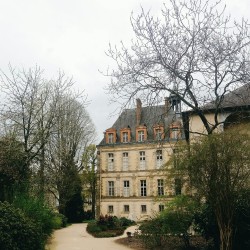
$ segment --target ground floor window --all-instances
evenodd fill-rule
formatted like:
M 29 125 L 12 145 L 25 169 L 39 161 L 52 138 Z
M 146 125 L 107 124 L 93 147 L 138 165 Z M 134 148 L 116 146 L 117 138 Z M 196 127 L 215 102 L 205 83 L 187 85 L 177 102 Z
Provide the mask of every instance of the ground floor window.
M 146 205 L 141 205 L 141 211 L 142 213 L 146 213 L 147 212 L 147 208 Z
M 159 212 L 160 212 L 164 210 L 164 205 L 159 205 Z
M 108 208 L 108 213 L 113 213 L 114 211 L 113 205 L 109 205 Z
M 124 212 L 127 213 L 129 212 L 129 205 L 124 205 Z

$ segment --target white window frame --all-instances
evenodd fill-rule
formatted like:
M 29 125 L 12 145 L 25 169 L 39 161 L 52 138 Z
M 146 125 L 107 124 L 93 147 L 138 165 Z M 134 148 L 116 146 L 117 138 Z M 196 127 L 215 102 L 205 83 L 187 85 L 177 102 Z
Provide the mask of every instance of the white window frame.
M 125 197 L 129 197 L 130 195 L 130 184 L 129 180 L 124 180 L 123 183 L 123 196 Z
M 158 170 L 162 165 L 163 163 L 163 159 L 162 150 L 156 150 L 156 166 Z
M 108 153 L 108 171 L 113 171 L 114 169 L 114 154 L 112 153 Z
M 146 180 L 140 180 L 140 196 L 145 197 L 147 196 L 147 185 Z
M 178 139 L 180 136 L 180 128 L 179 127 L 175 127 L 171 129 L 171 134 L 172 132 L 171 137 L 173 139 Z
M 162 179 L 157 179 L 157 195 L 160 196 L 164 195 L 164 180 Z
M 122 132 L 122 134 L 123 142 L 126 143 L 128 142 L 128 132 Z
M 140 170 L 145 170 L 146 168 L 146 156 L 145 151 L 140 151 L 139 154 L 139 164 Z
M 139 130 L 138 133 L 138 140 L 139 142 L 143 142 L 145 139 L 145 131 L 143 130 Z
M 114 133 L 108 133 L 108 143 L 111 143 L 109 144 L 114 143 Z
M 162 130 L 161 129 L 157 129 L 156 128 L 155 133 L 156 140 L 161 140 L 162 138 Z
M 115 185 L 114 181 L 108 181 L 108 196 L 114 196 L 115 194 Z
M 123 156 L 122 167 L 123 171 L 127 171 L 128 169 L 128 152 L 123 152 Z

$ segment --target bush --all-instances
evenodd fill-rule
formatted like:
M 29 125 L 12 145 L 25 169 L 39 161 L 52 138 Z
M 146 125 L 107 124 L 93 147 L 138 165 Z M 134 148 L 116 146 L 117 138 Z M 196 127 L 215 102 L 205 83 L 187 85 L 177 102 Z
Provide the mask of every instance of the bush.
M 120 223 L 122 227 L 128 227 L 136 224 L 135 221 L 128 219 L 124 217 L 121 217 L 119 220 Z
M 123 234 L 125 228 L 131 225 L 134 225 L 135 223 L 134 221 L 124 218 L 118 219 L 117 217 L 113 216 L 105 215 L 107 216 L 100 216 L 98 220 L 89 222 L 87 226 L 87 231 L 94 236 L 99 238 L 108 237 L 113 237 L 118 236 Z
M 89 222 L 87 226 L 87 231 L 90 233 L 95 233 L 103 231 L 102 230 L 96 223 L 96 221 L 92 221 L 94 222 Z
M 15 198 L 14 203 L 13 203 L 15 207 L 19 208 L 23 211 L 26 216 L 33 220 L 40 232 L 42 238 L 43 238 L 45 242 L 50 235 L 51 235 L 54 228 L 54 219 L 55 215 L 53 211 L 46 205 L 42 199 L 30 197 L 26 195 L 19 195 L 19 196 Z
M 63 215 L 59 213 L 55 213 L 53 218 L 52 221 L 53 229 L 59 229 L 63 227 L 66 227 L 67 225 L 67 218 Z
M 118 218 L 116 216 L 112 216 L 106 215 L 104 216 L 100 216 L 98 222 L 97 220 L 97 225 L 101 226 L 105 226 L 109 229 L 117 229 L 115 228 L 120 227 L 120 224 Z
M 45 244 L 44 239 L 40 235 L 40 231 L 37 227 L 33 220 L 27 217 L 21 210 L 6 202 L 0 204 L 0 250 L 40 250 L 44 249 Z

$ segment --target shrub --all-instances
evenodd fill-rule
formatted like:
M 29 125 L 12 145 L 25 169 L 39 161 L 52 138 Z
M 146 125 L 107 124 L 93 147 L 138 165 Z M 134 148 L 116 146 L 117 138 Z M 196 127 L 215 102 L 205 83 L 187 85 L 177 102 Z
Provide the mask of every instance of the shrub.
M 0 204 L 0 250 L 40 250 L 44 249 L 44 244 L 45 244 L 44 240 L 40 238 L 40 232 L 33 220 L 27 217 L 21 210 L 6 202 Z
M 101 227 L 97 225 L 95 221 L 91 222 L 89 222 L 87 226 L 87 231 L 90 233 L 95 233 L 100 232 L 103 230 L 100 228 Z
M 112 216 L 107 215 L 103 216 L 100 216 L 97 222 L 97 225 L 101 226 L 105 226 L 109 229 L 117 229 L 115 228 L 119 227 L 119 221 L 117 217 L 116 216 Z
M 13 203 L 15 207 L 19 208 L 23 211 L 26 216 L 33 220 L 36 225 L 36 226 L 40 231 L 41 236 L 46 242 L 46 240 L 51 234 L 53 230 L 54 226 L 54 218 L 55 214 L 54 213 L 45 203 L 42 199 L 36 198 L 31 197 L 26 195 L 20 195 L 15 198 L 14 203 Z
M 123 217 L 124 218 L 118 219 L 117 217 L 113 216 L 105 215 L 107 216 L 100 216 L 98 220 L 89 222 L 87 226 L 87 231 L 94 236 L 99 238 L 106 237 L 113 237 L 118 236 L 123 234 L 125 228 L 128 226 L 135 224 L 135 222 L 127 219 Z
M 63 227 L 66 227 L 67 223 L 67 218 L 63 215 L 59 213 L 55 213 L 53 218 L 52 221 L 53 229 L 59 229 Z
M 135 221 L 128 219 L 124 217 L 121 217 L 119 220 L 120 223 L 122 227 L 128 227 L 136 224 Z

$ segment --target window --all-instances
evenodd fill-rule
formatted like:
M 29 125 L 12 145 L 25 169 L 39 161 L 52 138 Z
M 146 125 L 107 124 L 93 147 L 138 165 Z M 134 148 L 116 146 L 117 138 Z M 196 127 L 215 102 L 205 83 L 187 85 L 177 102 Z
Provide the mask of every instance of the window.
M 144 140 L 144 131 L 140 130 L 142 131 L 138 131 L 138 140 L 139 142 L 143 142 Z
M 178 168 L 179 162 L 178 156 L 179 158 L 178 153 L 178 149 L 176 148 L 174 149 L 173 150 L 173 162 L 174 168 Z
M 108 213 L 113 213 L 114 212 L 113 205 L 109 205 L 108 208 Z
M 122 135 L 122 142 L 126 143 L 127 141 L 128 143 L 128 132 L 123 132 Z
M 176 139 L 180 138 L 180 128 L 178 127 L 175 127 L 171 128 L 170 132 L 171 134 L 170 135 L 171 139 Z
M 145 151 L 141 151 L 139 152 L 140 156 L 140 160 L 139 158 L 140 162 L 139 160 L 140 168 L 141 170 L 145 170 L 146 168 L 146 162 L 145 155 Z
M 125 213 L 129 213 L 129 205 L 124 205 L 124 211 Z
M 108 196 L 114 196 L 114 181 L 108 181 Z
M 160 196 L 164 195 L 164 183 L 163 179 L 159 179 L 157 180 L 158 192 L 158 196 Z
M 130 192 L 129 181 L 125 180 L 127 181 L 124 181 L 124 188 L 123 193 L 124 197 L 129 197 L 130 196 Z
M 125 152 L 123 154 L 123 164 L 122 162 L 123 171 L 127 171 L 128 169 L 128 154 L 129 153 Z
M 156 153 L 156 167 L 159 168 L 162 166 L 162 161 L 163 159 L 162 154 L 162 150 L 157 150 Z
M 147 212 L 147 208 L 146 205 L 141 205 L 141 211 L 142 213 L 146 213 Z
M 164 205 L 159 205 L 159 212 L 160 212 L 164 210 Z
M 108 153 L 108 171 L 113 171 L 114 169 L 114 154 L 112 153 Z
M 162 138 L 162 130 L 160 129 L 156 129 L 155 132 L 155 139 L 157 140 L 161 140 Z
M 108 133 L 108 143 L 114 143 L 114 134 L 112 133 Z
M 140 195 L 143 196 L 147 196 L 147 193 L 146 180 L 140 180 Z
M 182 186 L 181 179 L 175 179 L 175 195 L 180 195 L 181 193 Z

